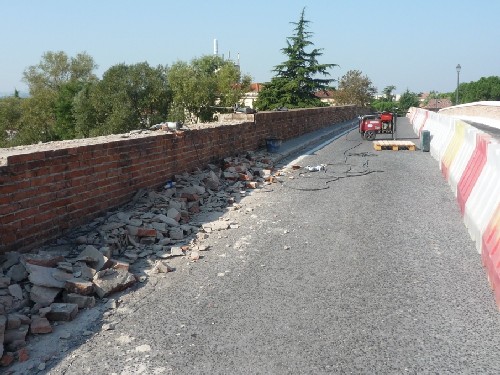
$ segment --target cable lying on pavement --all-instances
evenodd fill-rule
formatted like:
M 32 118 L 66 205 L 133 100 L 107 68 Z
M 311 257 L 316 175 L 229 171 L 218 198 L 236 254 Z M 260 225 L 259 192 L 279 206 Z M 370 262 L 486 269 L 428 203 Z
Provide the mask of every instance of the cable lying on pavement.
M 362 165 L 362 171 L 353 171 L 353 165 L 347 162 L 348 157 L 357 156 L 365 158 L 372 156 L 378 156 L 370 152 L 352 153 L 347 153 L 363 143 L 360 143 L 344 151 L 344 163 L 335 163 L 321 164 L 317 166 L 307 166 L 303 168 L 309 172 L 324 172 L 320 174 L 314 173 L 314 174 L 303 172 L 301 172 L 297 175 L 302 178 L 309 178 L 323 181 L 325 186 L 321 187 L 305 188 L 294 187 L 284 183 L 283 185 L 293 190 L 306 191 L 316 191 L 325 190 L 330 188 L 330 183 L 338 181 L 345 178 L 358 177 L 365 176 L 374 173 L 382 173 L 382 170 L 369 170 L 369 159 L 366 159 Z M 346 170 L 339 172 L 331 172 L 329 166 L 340 166 L 347 166 Z

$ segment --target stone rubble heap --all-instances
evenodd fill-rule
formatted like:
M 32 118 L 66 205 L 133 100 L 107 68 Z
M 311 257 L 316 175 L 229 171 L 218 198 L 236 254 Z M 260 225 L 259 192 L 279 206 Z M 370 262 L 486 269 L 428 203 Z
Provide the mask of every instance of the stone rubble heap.
M 31 335 L 52 333 L 53 325 L 73 320 L 79 310 L 94 307 L 97 299 L 105 301 L 108 296 L 124 290 L 156 273 L 166 273 L 174 270 L 166 263 L 171 257 L 184 256 L 194 262 L 200 258 L 200 252 L 208 249 L 201 243 L 208 233 L 237 227 L 237 223 L 221 220 L 203 221 L 203 215 L 221 213 L 226 209 L 238 209 L 240 200 L 248 191 L 277 181 L 271 160 L 265 155 L 248 152 L 244 157 L 233 157 L 224 159 L 219 166 L 210 164 L 207 169 L 177 175 L 162 188 L 157 190 L 140 190 L 128 205 L 75 230 L 55 243 L 40 249 L 35 253 L 25 254 L 10 252 L 0 256 L 0 366 L 7 366 L 15 360 L 24 361 L 29 358 L 26 346 Z

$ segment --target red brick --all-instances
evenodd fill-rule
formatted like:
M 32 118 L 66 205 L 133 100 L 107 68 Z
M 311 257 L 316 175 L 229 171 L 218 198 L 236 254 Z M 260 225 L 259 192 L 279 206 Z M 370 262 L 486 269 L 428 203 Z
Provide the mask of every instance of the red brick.
M 17 237 L 14 230 L 11 228 L 3 228 L 2 231 L 0 238 L 0 244 L 4 245 L 8 244 L 13 243 L 17 240 Z
M 12 155 L 7 157 L 7 163 L 8 165 L 19 164 L 27 163 L 27 162 L 35 160 L 44 160 L 45 158 L 45 152 L 41 151 L 42 152 L 37 152 L 24 154 Z
M 17 354 L 17 358 L 19 362 L 24 362 L 28 360 L 29 358 L 29 354 L 27 349 L 25 348 L 21 348 L 23 349 L 18 350 L 16 354 Z
M 40 186 L 52 183 L 54 181 L 54 177 L 50 175 L 41 175 L 43 176 L 36 177 L 31 180 L 31 186 L 33 187 Z
M 8 352 L 6 353 L 4 353 L 0 360 L 0 365 L 4 367 L 6 367 L 10 365 L 14 360 L 14 353 Z
M 140 237 L 154 237 L 157 235 L 157 231 L 155 229 L 145 228 L 139 228 L 137 232 L 137 236 Z
M 20 205 L 15 203 L 13 204 L 8 204 L 0 205 L 0 222 L 2 222 L 1 218 L 9 214 L 15 213 L 15 212 L 19 210 L 20 206 Z

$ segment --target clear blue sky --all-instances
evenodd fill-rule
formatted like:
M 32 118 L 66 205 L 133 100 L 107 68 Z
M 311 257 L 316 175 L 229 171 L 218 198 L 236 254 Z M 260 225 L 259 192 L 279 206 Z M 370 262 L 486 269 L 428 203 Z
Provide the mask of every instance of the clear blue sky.
M 306 8 L 305 18 L 311 22 L 308 30 L 314 33 L 312 40 L 316 48 L 323 48 L 319 63 L 336 63 L 341 66 L 331 70 L 331 77 L 337 78 L 354 69 L 368 76 L 379 91 L 390 85 L 396 86 L 396 94 L 408 89 L 415 92 L 440 91 L 455 91 L 457 75 L 455 68 L 459 62 L 462 67 L 460 82 L 476 81 L 484 76 L 500 75 L 500 30 L 498 18 L 500 14 L 500 0 L 424 0 L 418 1 L 396 0 L 254 0 L 250 1 L 212 0 L 0 0 L 0 93 L 13 93 L 14 89 L 28 91 L 22 80 L 23 72 L 28 66 L 38 64 L 45 51 L 64 51 L 69 57 L 85 51 L 92 56 L 99 67 L 96 72 L 99 77 L 111 66 L 121 63 L 132 64 L 146 61 L 151 65 L 170 65 L 179 60 L 186 61 L 213 53 L 213 40 L 218 39 L 219 53 L 235 59 L 239 52 L 242 72 L 251 75 L 254 82 L 264 82 L 270 80 L 274 66 L 286 60 L 280 49 L 286 46 L 286 38 L 294 33 L 292 22 L 298 22 L 302 8 Z

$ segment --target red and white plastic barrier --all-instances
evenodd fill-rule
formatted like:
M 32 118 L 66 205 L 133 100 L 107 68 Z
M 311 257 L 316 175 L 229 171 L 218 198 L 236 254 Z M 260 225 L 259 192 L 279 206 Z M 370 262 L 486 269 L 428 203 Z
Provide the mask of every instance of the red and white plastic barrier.
M 493 290 L 494 290 L 495 298 L 497 305 L 500 306 L 500 205 L 498 205 L 492 218 L 483 236 L 482 251 L 482 263 L 487 271 L 488 279 Z
M 497 304 L 500 309 L 500 143 L 484 132 L 458 119 L 422 109 L 412 108 L 408 115 L 416 134 L 421 135 L 422 130 L 428 130 L 431 134 L 431 143 L 430 148 L 431 154 L 438 162 L 443 175 L 447 180 L 456 196 L 466 226 L 472 239 L 475 243 L 487 273 L 491 285 L 494 290 Z
M 494 211 L 500 202 L 500 145 L 490 143 L 487 148 L 486 157 L 486 162 L 474 185 L 468 198 L 465 203 L 464 218 L 465 223 L 473 240 L 476 241 L 477 250 L 482 253 L 482 237 L 493 215 Z
M 477 141 L 478 137 L 480 136 L 478 130 L 464 123 L 464 128 L 463 141 L 460 145 L 452 162 L 448 167 L 448 181 L 455 196 L 457 196 L 459 184 L 464 175 L 464 173 L 476 149 Z

